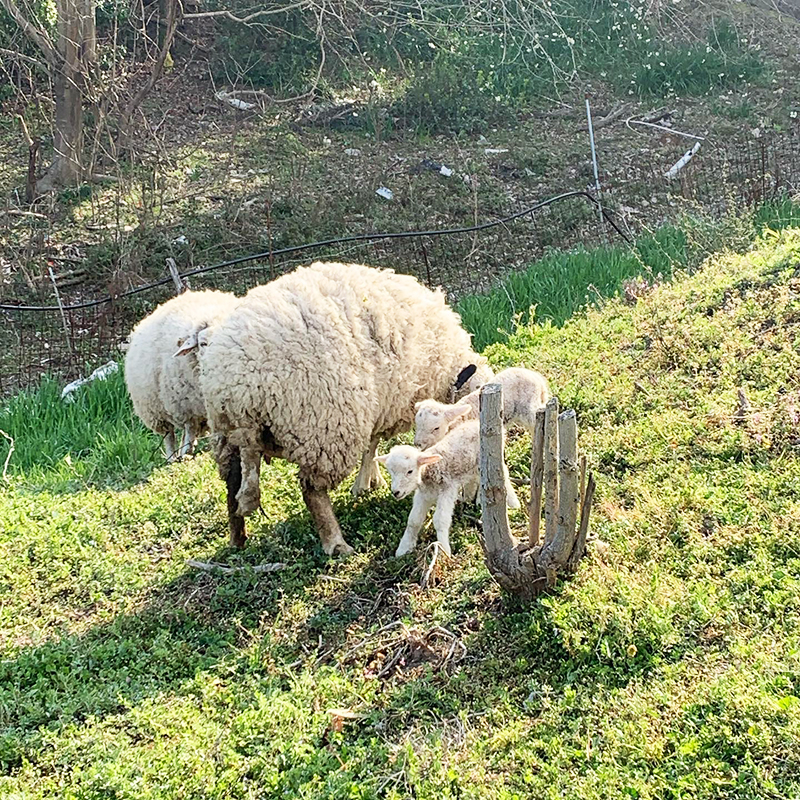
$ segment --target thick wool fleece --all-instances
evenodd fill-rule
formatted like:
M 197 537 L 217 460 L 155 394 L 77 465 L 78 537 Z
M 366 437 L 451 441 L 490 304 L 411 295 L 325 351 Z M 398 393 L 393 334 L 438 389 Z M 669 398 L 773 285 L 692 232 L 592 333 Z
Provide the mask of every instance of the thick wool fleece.
M 474 388 L 489 370 L 484 359 L 475 353 L 456 313 L 447 306 L 442 292 L 429 290 L 413 278 L 361 265 L 317 262 L 248 292 L 233 314 L 222 320 L 210 334 L 210 342 L 201 357 L 201 385 L 213 431 L 243 450 L 243 495 L 258 489 L 244 485 L 257 479 L 257 474 L 244 463 L 246 451 L 264 449 L 265 431 L 283 457 L 301 466 L 300 480 L 320 491 L 335 487 L 354 468 L 374 437 L 387 437 L 411 428 L 415 402 L 427 397 L 446 398 L 461 369 L 472 362 L 480 368 L 466 389 Z
M 239 300 L 232 294 L 215 291 L 187 291 L 161 305 L 134 328 L 130 336 L 130 344 L 125 360 L 125 379 L 136 413 L 147 427 L 162 435 L 170 434 L 174 429 L 189 426 L 199 432 L 205 425 L 206 413 L 199 385 L 199 370 L 196 356 L 174 357 L 180 340 L 206 327 L 231 310 Z

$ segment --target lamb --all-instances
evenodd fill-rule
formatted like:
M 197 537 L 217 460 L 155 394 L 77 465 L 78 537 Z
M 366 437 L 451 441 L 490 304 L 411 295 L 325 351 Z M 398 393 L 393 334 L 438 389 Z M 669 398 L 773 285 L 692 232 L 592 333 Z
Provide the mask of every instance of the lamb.
M 540 373 L 523 368 L 514 367 L 503 370 L 491 379 L 503 387 L 503 412 L 504 424 L 516 424 L 529 431 L 533 429 L 536 411 L 544 407 L 549 399 L 550 393 L 548 382 Z M 425 450 L 438 442 L 456 425 L 465 419 L 477 419 L 479 415 L 479 390 L 475 390 L 455 405 L 442 403 L 434 399 L 427 399 L 416 405 L 414 445 Z
M 125 380 L 136 413 L 146 426 L 164 438 L 167 460 L 186 455 L 206 426 L 206 413 L 200 389 L 197 359 L 174 359 L 173 354 L 179 345 L 188 352 L 197 344 L 197 333 L 232 309 L 238 301 L 233 294 L 216 291 L 187 291 L 164 303 L 136 325 L 130 335 L 125 361 Z M 176 448 L 175 429 L 182 430 L 180 447 Z
M 200 383 L 211 427 L 220 475 L 226 481 L 231 545 L 239 547 L 245 542 L 244 517 L 260 506 L 259 461 L 279 457 L 298 464 L 302 496 L 314 520 L 326 555 L 345 555 L 352 552 L 339 527 L 327 493 L 348 475 L 363 453 L 361 483 L 371 483 L 378 468 L 372 461 L 379 440 L 411 428 L 416 402 L 426 397 L 447 398 L 453 385 L 466 366 L 477 366 L 462 389 L 470 392 L 492 376 L 487 363 L 471 349 L 469 334 L 461 327 L 459 317 L 446 305 L 443 292 L 426 289 L 415 278 L 361 265 L 317 262 L 250 291 L 232 313 L 207 330 L 208 343 L 200 356 Z
M 480 434 L 480 422 L 472 418 L 453 428 L 433 448 L 423 451 L 408 445 L 397 445 L 386 455 L 377 457 L 375 461 L 384 464 L 391 477 L 392 494 L 399 500 L 414 492 L 414 500 L 405 531 L 395 555 L 399 557 L 411 552 L 416 547 L 418 535 L 431 508 L 435 506 L 433 522 L 439 544 L 447 555 L 451 555 L 449 533 L 455 504 L 461 493 L 467 496 L 474 495 L 477 487 Z M 519 508 L 520 504 L 504 464 L 508 508 Z

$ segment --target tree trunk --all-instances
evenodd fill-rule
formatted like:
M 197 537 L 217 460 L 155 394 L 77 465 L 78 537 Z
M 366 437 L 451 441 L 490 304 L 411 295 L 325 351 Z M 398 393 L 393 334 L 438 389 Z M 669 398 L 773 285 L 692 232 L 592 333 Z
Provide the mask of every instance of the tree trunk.
M 95 13 L 94 0 L 57 0 L 58 34 L 57 50 L 60 58 L 54 78 L 55 104 L 54 135 L 54 154 L 52 164 L 37 185 L 37 191 L 42 192 L 61 186 L 76 186 L 83 178 L 83 154 L 84 132 L 83 106 L 90 73 L 96 57 Z

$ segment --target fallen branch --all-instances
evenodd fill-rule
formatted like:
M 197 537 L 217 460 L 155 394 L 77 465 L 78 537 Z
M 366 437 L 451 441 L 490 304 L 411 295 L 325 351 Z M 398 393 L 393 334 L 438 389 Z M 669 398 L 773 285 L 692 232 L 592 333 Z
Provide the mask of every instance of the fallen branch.
M 188 559 L 186 563 L 188 566 L 208 572 L 219 572 L 223 574 L 234 574 L 234 573 L 251 571 L 255 573 L 271 573 L 285 568 L 289 565 L 279 562 L 256 565 L 233 566 L 221 564 L 214 562 L 204 562 L 192 559 Z
M 627 104 L 622 104 L 614 109 L 604 117 L 593 120 L 593 127 L 595 131 L 609 125 L 623 115 L 627 108 Z M 588 130 L 588 125 L 582 125 L 580 130 Z
M 441 549 L 438 541 L 434 541 L 432 544 L 433 550 L 433 555 L 431 560 L 420 581 L 420 588 L 425 589 L 428 584 L 434 569 L 437 562 L 438 555 Z

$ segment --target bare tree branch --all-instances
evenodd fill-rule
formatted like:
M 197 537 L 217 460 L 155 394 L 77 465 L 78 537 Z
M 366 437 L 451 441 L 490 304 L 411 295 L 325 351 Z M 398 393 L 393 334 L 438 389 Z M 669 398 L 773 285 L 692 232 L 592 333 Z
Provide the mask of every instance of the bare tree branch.
M 274 8 L 260 10 L 243 17 L 238 17 L 229 10 L 225 9 L 212 11 L 188 13 L 184 15 L 184 20 L 215 17 L 223 17 L 238 23 L 248 23 L 257 18 L 270 15 L 282 14 L 300 8 L 307 8 L 311 6 L 307 0 L 300 0 L 300 2 L 291 3 L 291 4 Z
M 49 65 L 54 69 L 58 69 L 61 61 L 56 49 L 46 32 L 42 30 L 29 20 L 25 16 L 16 5 L 13 0 L 0 0 L 0 4 L 14 21 L 29 40 L 37 46 L 44 56 Z

